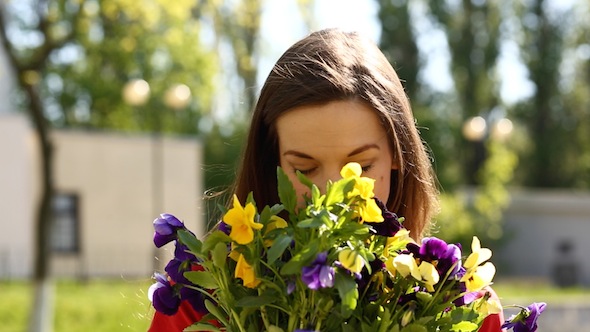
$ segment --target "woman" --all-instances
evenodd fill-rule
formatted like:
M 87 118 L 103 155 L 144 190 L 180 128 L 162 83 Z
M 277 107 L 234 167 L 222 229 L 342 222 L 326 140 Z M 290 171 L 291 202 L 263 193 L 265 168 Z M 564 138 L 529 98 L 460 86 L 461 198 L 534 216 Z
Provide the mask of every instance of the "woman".
M 253 113 L 249 135 L 233 192 L 244 202 L 251 191 L 258 206 L 271 205 L 278 202 L 276 167 L 281 165 L 293 183 L 297 183 L 295 173 L 298 169 L 320 187 L 329 179 L 334 180 L 340 178 L 339 171 L 347 162 L 358 162 L 363 168 L 363 175 L 375 179 L 375 196 L 386 203 L 388 209 L 405 218 L 404 224 L 416 241 L 420 241 L 438 207 L 436 184 L 429 158 L 416 127 L 410 105 L 398 76 L 386 58 L 374 43 L 355 34 L 331 29 L 313 33 L 290 47 L 276 63 L 264 84 Z M 181 330 L 201 316 L 184 302 L 178 314 L 171 317 L 156 313 L 150 331 Z M 499 315 L 492 315 L 486 319 L 480 331 L 499 331 L 503 318 Z M 296 185 L 297 194 L 302 196 L 306 189 Z

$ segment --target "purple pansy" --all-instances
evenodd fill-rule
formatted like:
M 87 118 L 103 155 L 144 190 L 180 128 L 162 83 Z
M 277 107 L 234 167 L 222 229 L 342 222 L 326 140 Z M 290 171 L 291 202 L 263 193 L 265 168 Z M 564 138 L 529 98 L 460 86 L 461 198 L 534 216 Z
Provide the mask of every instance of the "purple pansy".
M 160 248 L 168 243 L 177 239 L 177 229 L 186 229 L 183 223 L 174 216 L 170 214 L 165 213 L 156 218 L 153 222 L 153 226 L 155 231 L 153 240 L 156 247 Z
M 320 288 L 328 288 L 334 285 L 335 272 L 333 266 L 326 265 L 327 259 L 327 252 L 319 253 L 313 263 L 309 266 L 303 268 L 301 278 L 304 283 L 311 289 L 316 290 Z
M 175 314 L 178 310 L 181 301 L 179 296 L 175 290 L 166 277 L 160 274 L 156 273 L 153 277 L 156 279 L 156 283 L 150 286 L 148 293 L 148 297 L 157 311 L 167 315 L 171 315 Z
M 220 221 L 217 226 L 219 230 L 227 235 L 229 235 L 231 231 L 231 227 L 229 225 L 222 221 Z
M 204 295 L 199 291 L 193 288 L 189 287 L 182 287 L 179 292 L 180 294 L 180 299 L 188 301 L 194 309 L 198 312 L 202 314 L 208 312 L 205 306 L 204 299 Z
M 444 241 L 435 237 L 427 237 L 422 240 L 421 246 L 418 246 L 412 243 L 407 246 L 408 250 L 416 257 L 428 262 L 437 262 L 436 268 L 440 276 L 443 277 L 449 274 L 449 278 L 454 277 L 461 269 L 461 249 L 459 245 L 452 244 L 448 244 Z
M 525 309 L 518 314 L 511 317 L 502 325 L 502 328 L 509 329 L 507 328 L 512 328 L 514 332 L 535 332 L 537 329 L 537 321 L 540 315 L 545 309 L 547 303 L 541 302 L 537 303 L 534 303 L 530 305 Z
M 374 222 L 364 222 L 373 228 L 376 234 L 382 236 L 391 237 L 395 235 L 400 229 L 404 228 L 399 221 L 398 217 L 395 213 L 388 211 L 384 203 L 378 199 L 374 198 L 375 202 L 381 210 L 384 221 L 376 223 Z

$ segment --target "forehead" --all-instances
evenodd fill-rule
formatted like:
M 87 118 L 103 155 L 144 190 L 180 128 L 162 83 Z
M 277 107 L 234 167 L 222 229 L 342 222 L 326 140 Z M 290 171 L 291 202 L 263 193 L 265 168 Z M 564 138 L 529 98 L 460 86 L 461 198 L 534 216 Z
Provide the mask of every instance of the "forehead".
M 307 151 L 312 150 L 337 151 L 357 148 L 366 144 L 373 144 L 386 138 L 386 132 L 381 123 L 376 111 L 366 104 L 362 102 L 351 100 L 335 101 L 325 104 L 304 106 L 293 109 L 280 116 L 276 122 L 280 150 L 284 151 L 290 149 Z

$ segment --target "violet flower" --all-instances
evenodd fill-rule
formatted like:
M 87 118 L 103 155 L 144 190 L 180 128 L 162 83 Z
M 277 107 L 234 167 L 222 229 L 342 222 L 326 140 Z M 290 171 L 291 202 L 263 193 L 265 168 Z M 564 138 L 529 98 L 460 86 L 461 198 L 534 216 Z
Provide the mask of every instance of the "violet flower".
M 231 226 L 222 221 L 220 221 L 217 226 L 218 230 L 219 230 L 224 233 L 224 234 L 229 235 L 231 231 Z
M 375 202 L 381 210 L 384 221 L 376 223 L 367 221 L 364 223 L 371 226 L 374 230 L 376 234 L 382 236 L 391 237 L 395 235 L 400 229 L 404 228 L 399 221 L 398 216 L 394 213 L 387 210 L 387 208 L 383 202 L 376 198 L 374 198 Z
M 315 290 L 322 288 L 326 288 L 333 287 L 334 284 L 335 272 L 334 268 L 326 264 L 327 260 L 327 252 L 323 252 L 319 253 L 313 263 L 309 266 L 302 268 L 302 274 L 301 279 L 310 289 Z
M 165 276 L 157 273 L 154 276 L 157 282 L 150 286 L 148 293 L 148 297 L 157 311 L 167 315 L 171 315 L 175 314 L 178 310 L 180 303 L 181 299 Z
M 164 213 L 154 220 L 153 224 L 155 231 L 153 240 L 156 247 L 160 248 L 168 243 L 177 239 L 177 229 L 186 229 L 183 223 L 174 216 L 170 214 Z
M 204 295 L 199 291 L 193 288 L 189 287 L 182 287 L 179 292 L 181 300 L 185 300 L 198 312 L 202 314 L 209 313 L 205 306 L 204 299 Z
M 502 326 L 503 330 L 504 329 L 512 328 L 514 332 L 534 332 L 538 329 L 537 322 L 538 318 L 545 309 L 547 303 L 541 302 L 537 303 L 533 303 L 523 310 L 519 314 L 511 316 Z
M 461 269 L 461 249 L 459 245 L 452 244 L 448 244 L 444 241 L 435 237 L 427 237 L 422 240 L 421 247 L 414 244 L 409 244 L 407 247 L 410 252 L 414 254 L 414 257 L 419 258 L 424 261 L 431 262 L 437 262 L 436 267 L 437 271 L 442 278 L 448 274 L 449 274 L 449 278 L 453 278 Z

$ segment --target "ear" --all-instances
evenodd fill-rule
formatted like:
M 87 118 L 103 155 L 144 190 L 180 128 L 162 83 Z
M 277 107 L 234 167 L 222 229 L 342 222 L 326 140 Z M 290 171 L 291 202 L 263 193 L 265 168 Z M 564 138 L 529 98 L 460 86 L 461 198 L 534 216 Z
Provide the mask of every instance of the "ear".
M 400 166 L 398 160 L 392 156 L 391 165 L 391 169 L 394 170 L 399 170 L 400 168 Z

